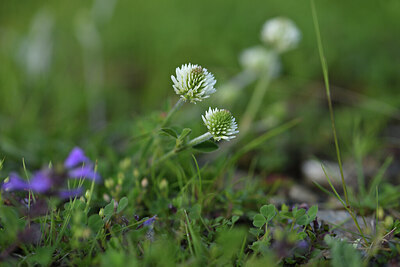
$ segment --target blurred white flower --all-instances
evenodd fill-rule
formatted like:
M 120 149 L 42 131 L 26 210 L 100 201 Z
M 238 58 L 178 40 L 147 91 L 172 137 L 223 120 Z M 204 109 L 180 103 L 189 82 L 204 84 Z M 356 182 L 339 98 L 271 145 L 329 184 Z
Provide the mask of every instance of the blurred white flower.
M 301 33 L 297 27 L 294 22 L 287 18 L 282 17 L 278 17 L 269 20 L 264 23 L 261 33 L 261 38 L 263 42 L 274 49 L 280 53 L 296 48 L 301 38 Z
M 54 19 L 51 13 L 44 9 L 42 9 L 36 13 L 32 21 L 29 34 L 23 39 L 20 47 L 19 56 L 20 63 L 26 70 L 27 74 L 31 77 L 35 78 L 41 75 L 49 72 L 51 64 L 53 47 L 53 37 Z
M 278 76 L 279 72 L 280 72 L 281 66 L 278 55 L 276 53 L 272 52 L 261 46 L 256 46 L 247 49 L 242 52 L 239 58 L 240 63 L 245 70 L 255 73 L 258 75 L 261 74 L 269 73 L 270 76 L 274 77 Z
M 237 129 L 238 127 L 234 117 L 232 115 L 229 110 L 215 108 L 214 110 L 210 107 L 208 111 L 206 111 L 205 115 L 202 115 L 202 118 L 205 124 L 208 129 L 208 132 L 212 134 L 214 140 L 219 141 L 222 139 L 230 141 L 229 140 L 234 138 L 237 136 L 233 136 L 239 132 Z
M 181 68 L 176 68 L 176 76 L 171 76 L 173 83 L 173 87 L 176 93 L 183 99 L 192 103 L 200 102 L 204 99 L 208 98 L 211 94 L 216 92 L 216 89 L 214 87 L 216 81 L 213 75 L 207 71 L 207 69 L 200 66 L 189 63 L 181 66 Z

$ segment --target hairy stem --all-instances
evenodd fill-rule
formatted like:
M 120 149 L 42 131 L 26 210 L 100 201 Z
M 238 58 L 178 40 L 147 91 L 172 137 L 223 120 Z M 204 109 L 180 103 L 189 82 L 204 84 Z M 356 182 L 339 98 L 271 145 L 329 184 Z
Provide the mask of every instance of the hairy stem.
M 152 166 L 155 166 L 168 159 L 172 157 L 178 153 L 182 151 L 192 147 L 208 140 L 212 137 L 212 134 L 208 132 L 204 134 L 193 139 L 185 145 L 181 147 L 176 147 L 172 150 L 165 154 L 153 163 Z
M 185 102 L 183 98 L 180 98 L 173 107 L 168 113 L 166 117 L 163 122 L 162 121 L 161 127 L 164 127 L 167 123 L 168 125 L 168 123 L 173 115 L 183 104 Z
M 187 144 L 186 146 L 188 147 L 192 147 L 196 145 L 206 141 L 212 138 L 212 134 L 208 132 L 204 134 L 193 139 L 188 143 Z

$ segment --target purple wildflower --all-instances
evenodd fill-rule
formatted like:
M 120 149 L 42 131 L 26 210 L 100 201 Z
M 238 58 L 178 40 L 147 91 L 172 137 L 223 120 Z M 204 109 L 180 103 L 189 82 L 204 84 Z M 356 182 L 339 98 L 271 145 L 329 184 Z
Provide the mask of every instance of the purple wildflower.
M 37 193 L 44 193 L 48 191 L 51 187 L 52 183 L 50 175 L 50 170 L 46 170 L 40 171 L 35 173 L 30 181 L 26 181 L 21 178 L 15 173 L 10 173 L 9 180 L 2 185 L 2 189 L 6 191 L 17 191 L 30 190 Z
M 28 182 L 19 177 L 16 173 L 12 173 L 9 175 L 9 179 L 5 182 L 3 183 L 2 188 L 3 189 L 6 191 L 18 191 L 27 190 L 29 189 L 29 185 Z
M 68 175 L 70 178 L 81 179 L 89 179 L 97 182 L 102 178 L 95 171 L 92 163 L 89 158 L 85 155 L 83 150 L 79 147 L 75 147 L 70 153 L 64 163 L 64 167 L 68 170 Z
M 98 181 L 101 179 L 99 174 L 95 172 L 95 171 L 92 165 L 88 165 L 86 166 L 78 167 L 69 171 L 67 175 L 71 178 L 80 179 L 88 178 L 87 179 Z
M 77 187 L 79 188 L 68 190 L 63 190 L 59 191 L 58 196 L 62 199 L 74 198 L 79 196 L 83 194 L 83 190 L 82 187 Z
M 44 193 L 48 191 L 51 187 L 52 185 L 51 172 L 50 168 L 45 170 L 39 171 L 34 174 L 32 178 L 29 182 L 31 190 L 38 193 Z
M 77 147 L 74 147 L 68 156 L 64 163 L 65 168 L 70 169 L 82 164 L 83 163 L 90 163 L 90 161 L 86 156 L 81 148 Z
M 153 224 L 155 222 L 157 215 L 154 216 L 146 220 L 142 225 L 145 226 L 149 226 Z
M 89 179 L 97 182 L 101 179 L 100 175 L 95 172 L 93 163 L 87 158 L 82 149 L 75 147 L 70 153 L 64 163 L 65 171 L 58 172 L 49 168 L 35 172 L 29 182 L 23 179 L 15 173 L 11 173 L 8 179 L 1 186 L 2 189 L 6 191 L 25 191 L 30 190 L 36 193 L 51 195 L 57 195 L 61 198 L 64 199 L 81 195 L 83 191 L 82 188 L 78 188 L 70 190 L 65 190 L 61 187 L 65 184 L 67 178 L 80 179 Z
M 157 215 L 154 215 L 154 216 L 148 219 L 138 226 L 136 229 L 139 229 L 143 227 L 150 226 L 154 223 L 157 217 Z

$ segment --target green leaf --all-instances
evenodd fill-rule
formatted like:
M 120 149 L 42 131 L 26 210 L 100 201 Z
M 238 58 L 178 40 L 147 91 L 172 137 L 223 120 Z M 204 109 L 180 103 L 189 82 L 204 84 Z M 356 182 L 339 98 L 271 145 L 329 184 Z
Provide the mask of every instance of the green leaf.
M 324 239 L 325 242 L 330 246 L 331 250 L 331 257 L 332 255 L 331 265 L 334 267 L 339 267 L 343 266 L 354 267 L 362 266 L 361 257 L 360 253 L 351 245 L 345 242 L 340 241 L 335 239 L 328 235 L 326 235 Z
M 238 221 L 240 217 L 236 215 L 232 216 L 232 220 L 231 218 L 232 224 L 233 224 Z
M 306 210 L 304 209 L 300 209 L 298 210 L 297 210 L 293 212 L 294 214 L 294 216 L 296 220 L 303 216 L 305 213 L 306 215 Z
M 316 240 L 316 236 L 312 231 L 308 230 L 306 231 L 311 240 L 314 241 Z
M 164 133 L 176 139 L 178 138 L 178 135 L 177 134 L 173 129 L 169 128 L 162 128 L 161 131 L 161 133 Z
M 105 206 L 104 210 L 104 214 L 106 221 L 110 219 L 114 213 L 114 200 L 112 200 L 109 204 Z
M 307 225 L 308 223 L 308 216 L 305 214 L 301 216 L 296 219 L 296 223 L 300 225 Z
M 31 254 L 32 255 L 28 257 L 27 260 L 31 265 L 35 265 L 37 264 L 41 266 L 48 266 L 51 261 L 52 255 L 54 251 L 54 248 L 49 246 L 45 247 L 40 247 L 35 250 L 35 253 Z
M 115 233 L 120 233 L 122 230 L 122 226 L 119 224 L 113 224 L 111 228 L 112 232 Z
M 128 201 L 127 197 L 123 197 L 123 199 L 122 197 L 118 205 L 117 212 L 118 213 L 122 212 L 127 206 L 128 205 Z
M 282 218 L 293 219 L 294 219 L 293 213 L 289 211 L 282 211 L 282 209 L 279 213 L 279 214 Z
M 304 232 L 300 232 L 297 234 L 297 238 L 300 240 L 302 240 L 306 238 L 307 236 L 308 235 Z
M 96 233 L 102 228 L 104 223 L 100 216 L 98 214 L 94 214 L 90 216 L 88 220 L 88 225 L 91 230 L 95 233 Z
M 318 207 L 319 206 L 315 205 L 310 208 L 309 209 L 307 213 L 310 218 L 310 222 L 314 220 L 316 218 L 318 211 Z
M 189 212 L 189 216 L 191 220 L 196 220 L 200 218 L 201 216 L 201 210 L 202 208 L 200 204 L 196 204 L 190 208 Z
M 184 128 L 181 133 L 179 137 L 179 140 L 183 141 L 192 131 L 190 128 Z
M 262 215 L 260 214 L 256 214 L 253 219 L 253 225 L 256 227 L 261 227 L 267 222 L 266 218 Z
M 255 228 L 250 228 L 249 231 L 249 233 L 258 238 L 260 235 L 264 233 L 263 229 Z
M 262 206 L 260 210 L 261 214 L 265 216 L 266 219 L 267 217 L 267 221 L 270 221 L 274 216 L 275 218 L 276 213 L 275 206 L 272 204 L 268 204 L 270 205 L 266 205 Z
M 0 206 L 0 221 L 2 226 L 0 230 L 0 247 L 4 248 L 5 247 L 16 241 L 17 236 L 17 233 L 21 231 L 24 227 L 26 222 L 25 220 L 19 218 L 17 210 L 10 206 Z
M 193 146 L 193 148 L 201 152 L 206 153 L 212 152 L 218 149 L 219 148 L 217 144 L 212 141 L 208 140 L 206 141 L 201 143 L 197 145 Z

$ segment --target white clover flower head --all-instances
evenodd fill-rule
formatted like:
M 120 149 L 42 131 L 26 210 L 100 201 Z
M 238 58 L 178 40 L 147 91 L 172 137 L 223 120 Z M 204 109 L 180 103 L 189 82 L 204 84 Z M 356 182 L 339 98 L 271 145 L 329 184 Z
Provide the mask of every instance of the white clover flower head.
M 261 39 L 266 45 L 270 46 L 280 53 L 296 48 L 301 38 L 301 33 L 293 21 L 287 18 L 281 17 L 276 17 L 265 22 L 262 28 L 261 33 Z
M 176 77 L 171 76 L 173 83 L 173 87 L 176 93 L 183 99 L 192 103 L 200 102 L 204 99 L 208 98 L 211 94 L 216 92 L 216 89 L 214 87 L 216 81 L 213 75 L 209 73 L 207 69 L 200 66 L 189 63 L 190 64 L 185 64 L 180 67 L 176 68 Z
M 260 46 L 256 46 L 244 50 L 239 57 L 239 61 L 243 68 L 256 74 L 262 74 L 269 73 L 273 78 L 279 75 L 281 68 L 280 61 L 278 55 L 274 52 L 269 50 L 264 47 Z
M 234 138 L 237 136 L 233 136 L 239 132 L 237 129 L 238 127 L 236 122 L 230 111 L 224 109 L 220 109 L 216 108 L 214 110 L 210 107 L 208 111 L 206 111 L 205 115 L 202 115 L 202 118 L 207 128 L 209 133 L 213 135 L 214 140 L 219 141 L 222 139 L 230 141 L 229 140 Z

